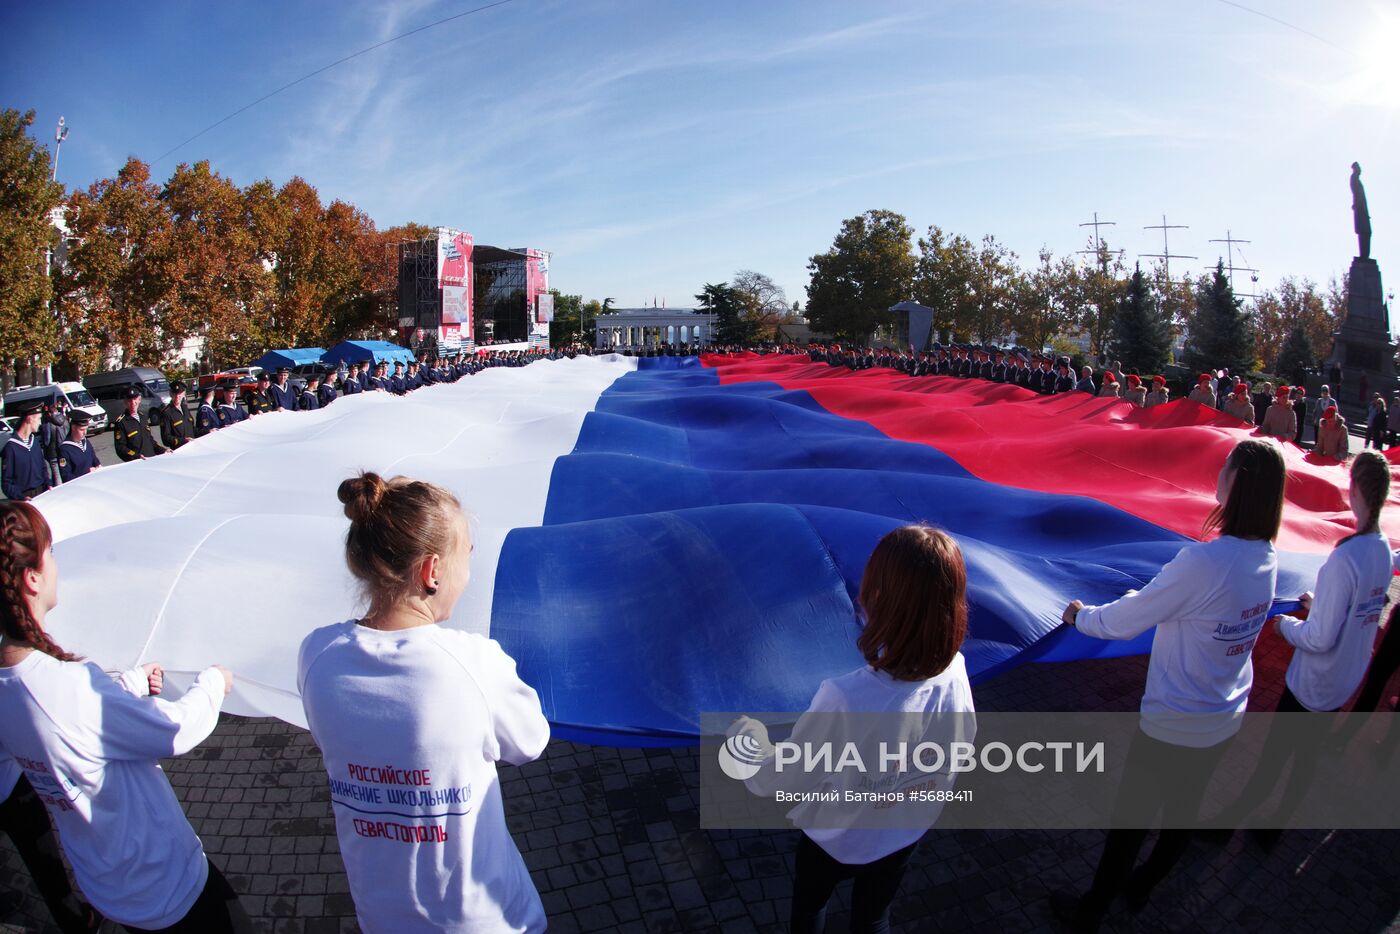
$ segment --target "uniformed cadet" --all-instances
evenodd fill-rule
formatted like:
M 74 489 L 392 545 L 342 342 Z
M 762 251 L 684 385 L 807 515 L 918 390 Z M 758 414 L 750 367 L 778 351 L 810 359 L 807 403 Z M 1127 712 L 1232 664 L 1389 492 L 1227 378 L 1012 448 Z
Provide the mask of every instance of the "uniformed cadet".
M 45 403 L 42 410 L 42 419 L 38 434 L 45 453 L 51 486 L 57 486 L 62 482 L 59 467 L 59 446 L 68 433 L 70 420 L 64 415 L 64 402 L 62 397 L 55 396 Z
M 1214 408 L 1217 404 L 1217 395 L 1215 385 L 1215 377 L 1210 374 L 1204 373 L 1199 375 L 1197 386 L 1188 394 L 1188 398 L 1200 404 Z
M 1169 400 L 1169 395 L 1166 385 L 1166 379 L 1162 376 L 1156 375 L 1152 377 L 1152 390 L 1147 394 L 1145 402 L 1145 407 L 1150 408 L 1156 405 L 1166 404 Z
M 1245 383 L 1237 383 L 1234 388 L 1234 392 L 1228 397 L 1223 408 L 1224 412 L 1229 415 L 1251 425 L 1255 424 L 1255 411 L 1248 392 L 1249 386 Z
M 1054 394 L 1059 394 L 1074 391 L 1077 387 L 1077 382 L 1072 372 L 1068 358 L 1061 357 L 1057 367 L 1059 376 L 1055 379 L 1052 390 Z
M 43 403 L 39 398 L 18 405 L 18 422 L 13 433 L 0 451 L 0 484 L 6 497 L 15 500 L 28 500 L 52 488 L 45 454 L 38 433 L 42 417 Z
M 338 396 L 337 392 L 331 378 L 328 376 L 320 382 L 322 383 L 316 391 L 316 396 L 319 407 L 324 408 L 334 401 Z
M 289 384 L 289 369 L 285 367 L 279 367 L 276 372 L 276 382 L 270 389 L 270 394 L 277 408 L 291 411 L 296 409 L 296 394 Z
M 227 427 L 247 419 L 251 416 L 238 405 L 237 395 L 238 388 L 236 383 L 227 383 L 220 387 L 223 397 L 223 402 L 218 406 L 217 411 L 220 428 Z M 276 387 L 273 387 L 274 400 L 276 397 Z
M 407 392 L 404 380 L 404 367 L 402 361 L 395 361 L 393 374 L 388 380 L 389 390 L 397 395 L 403 395 Z
M 257 376 L 257 389 L 248 397 L 248 407 L 250 415 L 256 415 L 277 410 L 278 406 L 270 391 L 270 376 L 265 371 Z
M 998 350 L 994 352 L 992 365 L 990 379 L 996 382 L 1008 382 L 1008 368 L 1006 362 L 1004 353 Z
M 360 361 L 359 381 L 362 390 L 368 390 L 371 377 L 371 360 Z
M 302 412 L 319 409 L 318 392 L 320 377 L 314 373 L 308 376 L 307 382 L 297 400 L 296 408 Z
M 356 394 L 364 391 L 359 379 L 359 365 L 353 362 L 349 367 L 345 378 L 341 384 L 341 394 L 346 396 Z
M 87 431 L 91 416 L 82 410 L 75 410 L 71 418 L 69 437 L 60 444 L 59 468 L 64 482 L 68 483 L 100 467 L 100 461 L 92 444 L 87 438 Z
M 1146 389 L 1142 384 L 1140 376 L 1135 373 L 1130 373 L 1125 376 L 1127 385 L 1122 397 L 1139 408 L 1146 407 Z
M 181 447 L 193 438 L 184 405 L 185 393 L 185 385 L 177 379 L 170 384 L 170 402 L 159 409 L 159 420 L 162 442 L 170 451 Z
M 116 421 L 113 432 L 113 441 L 117 456 L 123 461 L 138 460 L 165 453 L 165 448 L 155 442 L 144 420 L 139 417 L 139 409 L 142 393 L 137 387 L 131 386 L 127 391 L 127 409 Z
M 194 431 L 194 437 L 198 438 L 217 430 L 222 426 L 212 399 L 215 393 L 215 387 L 211 384 L 201 391 L 201 402 L 196 412 Z

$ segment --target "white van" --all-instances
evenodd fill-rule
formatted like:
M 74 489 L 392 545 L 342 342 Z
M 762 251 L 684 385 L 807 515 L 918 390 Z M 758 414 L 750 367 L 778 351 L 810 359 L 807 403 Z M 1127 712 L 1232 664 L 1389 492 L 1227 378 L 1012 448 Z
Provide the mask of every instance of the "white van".
M 14 410 L 21 402 L 41 398 L 45 400 L 61 396 L 66 400 L 70 408 L 83 410 L 91 416 L 89 434 L 95 434 L 107 426 L 109 417 L 101 405 L 97 403 L 83 385 L 77 382 L 59 382 L 42 386 L 28 386 L 15 389 L 3 395 L 4 415 L 7 421 L 11 421 L 16 414 Z

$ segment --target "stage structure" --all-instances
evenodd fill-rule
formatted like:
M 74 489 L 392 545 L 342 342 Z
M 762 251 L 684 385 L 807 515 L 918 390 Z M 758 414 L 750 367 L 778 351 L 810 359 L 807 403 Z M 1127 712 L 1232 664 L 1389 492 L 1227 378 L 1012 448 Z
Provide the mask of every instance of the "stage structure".
M 439 226 L 433 236 L 415 241 L 405 241 L 398 244 L 399 341 L 419 354 L 430 353 L 452 354 L 464 349 L 471 349 L 473 331 L 472 294 L 472 234 Z
M 400 342 L 419 355 L 438 353 L 446 355 L 475 350 L 477 346 L 515 343 L 547 347 L 554 302 L 548 286 L 549 252 L 530 248 L 508 249 L 474 244 L 471 234 L 439 226 L 432 237 L 396 244 L 398 277 L 398 326 Z
M 549 253 L 531 248 L 507 249 L 483 245 L 475 248 L 473 255 L 474 279 L 473 301 L 476 344 L 482 346 L 506 343 L 527 342 L 532 346 L 548 346 L 549 325 L 553 317 L 553 299 L 548 287 Z

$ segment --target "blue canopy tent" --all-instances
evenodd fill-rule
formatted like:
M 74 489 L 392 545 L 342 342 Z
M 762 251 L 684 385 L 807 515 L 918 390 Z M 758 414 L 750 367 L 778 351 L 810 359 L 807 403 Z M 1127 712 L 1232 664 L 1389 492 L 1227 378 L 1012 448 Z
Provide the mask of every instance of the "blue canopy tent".
M 265 370 L 274 371 L 280 367 L 292 368 L 297 366 L 319 362 L 326 351 L 322 348 L 316 346 L 306 348 L 297 348 L 270 350 L 254 361 L 251 366 L 261 367 Z
M 382 341 L 344 341 L 324 353 L 320 358 L 321 362 L 337 368 L 371 359 L 376 364 L 382 362 L 392 364 L 400 360 L 406 364 L 415 360 L 413 353 L 408 349 L 398 345 Z

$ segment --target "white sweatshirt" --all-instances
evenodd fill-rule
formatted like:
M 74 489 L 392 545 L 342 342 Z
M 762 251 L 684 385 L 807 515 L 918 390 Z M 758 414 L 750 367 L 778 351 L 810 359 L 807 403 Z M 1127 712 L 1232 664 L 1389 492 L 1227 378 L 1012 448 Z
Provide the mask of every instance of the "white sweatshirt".
M 865 713 L 925 713 L 964 714 L 968 716 L 927 720 L 933 732 L 920 736 L 901 737 L 911 749 L 921 742 L 935 742 L 947 748 L 952 741 L 973 742 L 976 732 L 975 706 L 963 656 L 959 652 L 942 673 L 922 681 L 903 681 L 867 666 L 821 682 L 808 708 L 808 714 Z M 803 827 L 804 805 L 789 814 L 808 837 L 836 860 L 847 865 L 866 865 L 917 842 L 936 821 L 943 805 L 931 802 L 903 812 L 918 815 L 920 824 L 894 828 L 856 827 L 831 827 L 833 812 L 827 812 L 825 827 Z M 769 760 L 765 768 L 745 782 L 752 793 L 768 796 L 779 790 L 792 791 L 807 790 L 793 783 L 807 780 L 814 789 L 819 783 L 823 790 L 859 790 L 867 774 L 852 768 L 831 774 L 819 769 L 808 776 L 777 773 Z M 840 739 L 831 740 L 832 719 L 805 717 L 797 722 L 788 741 L 799 744 L 833 742 L 840 746 L 849 741 L 864 749 L 888 738 L 883 735 L 868 738 L 866 743 L 838 728 Z M 890 792 L 927 784 L 932 776 L 915 771 L 877 790 Z M 935 773 L 937 790 L 951 790 L 955 776 L 946 771 Z M 759 740 L 771 756 L 765 728 L 753 721 L 760 731 Z M 867 751 L 861 755 L 872 767 L 878 756 Z M 957 735 L 940 735 L 949 729 Z
M 515 663 L 493 639 L 433 625 L 398 631 L 375 631 L 352 620 L 314 630 L 301 644 L 298 681 L 310 731 L 322 752 L 328 774 L 339 843 L 360 924 L 367 933 L 413 931 L 512 932 L 544 930 L 546 921 L 542 903 L 506 825 L 495 762 L 525 763 L 538 757 L 550 738 L 536 692 L 517 677 Z
M 1392 558 L 1387 537 L 1379 533 L 1351 538 L 1335 548 L 1319 572 L 1313 604 L 1306 621 L 1283 615 L 1278 621 L 1280 635 L 1296 648 L 1286 673 L 1286 686 L 1303 705 L 1313 711 L 1332 711 L 1340 708 L 1360 684 L 1368 668 L 1392 572 Z
M 1223 536 L 1211 542 L 1188 544 L 1140 591 L 1131 591 L 1110 605 L 1081 608 L 1074 625 L 1086 635 L 1106 639 L 1130 639 L 1156 625 L 1141 711 L 1143 732 L 1166 743 L 1205 748 L 1228 739 L 1239 730 L 1252 684 L 1251 651 L 1273 601 L 1277 564 L 1272 542 Z
M 0 750 L 14 757 L 50 813 L 81 890 L 98 911 L 121 924 L 148 929 L 168 927 L 185 917 L 206 884 L 208 866 L 204 852 L 157 760 L 187 753 L 213 732 L 226 688 L 222 673 L 212 668 L 201 672 L 190 689 L 176 701 L 134 696 L 146 692 L 146 678 L 139 668 L 123 674 L 120 685 L 93 663 L 59 661 L 36 650 L 14 667 L 0 667 Z

